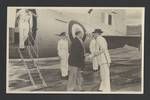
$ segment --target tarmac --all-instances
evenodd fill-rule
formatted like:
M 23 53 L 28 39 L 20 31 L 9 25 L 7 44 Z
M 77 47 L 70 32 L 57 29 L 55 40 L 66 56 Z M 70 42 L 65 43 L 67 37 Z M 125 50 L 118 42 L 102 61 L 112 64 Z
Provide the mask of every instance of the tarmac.
M 112 92 L 140 92 L 142 89 L 141 84 L 142 86 L 142 78 L 141 55 L 138 50 L 137 48 L 131 47 L 126 45 L 122 48 L 112 49 L 111 48 L 110 53 L 112 61 L 110 68 L 111 82 L 111 88 Z M 8 87 L 9 91 L 14 91 L 12 92 L 19 91 L 30 91 L 28 92 L 35 91 L 39 92 L 46 91 L 46 92 L 53 91 L 66 91 L 67 81 L 68 80 L 62 80 L 61 78 L 59 60 L 50 60 L 50 58 L 44 58 L 44 60 L 41 60 L 37 61 L 38 65 L 43 76 L 48 86 L 41 88 L 43 87 L 36 88 L 32 85 L 26 70 L 23 65 L 23 62 L 19 60 L 15 60 L 11 59 L 9 60 L 8 69 Z M 93 72 L 92 69 L 92 64 L 90 59 L 86 59 L 86 67 L 82 74 L 84 80 L 82 85 L 83 91 L 89 91 L 93 92 L 98 90 L 101 81 L 100 80 L 100 75 L 99 71 L 97 72 Z M 27 62 L 30 63 L 30 61 Z

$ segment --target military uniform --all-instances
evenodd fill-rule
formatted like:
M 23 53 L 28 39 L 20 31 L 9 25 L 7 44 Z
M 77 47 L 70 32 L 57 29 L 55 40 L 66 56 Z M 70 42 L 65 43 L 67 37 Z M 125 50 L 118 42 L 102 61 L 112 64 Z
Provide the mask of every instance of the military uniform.
M 98 49 L 97 53 L 99 53 L 97 57 L 98 65 L 100 65 L 100 70 L 101 84 L 100 82 L 99 90 L 102 90 L 103 92 L 107 92 L 111 91 L 110 82 L 110 72 L 109 68 L 110 66 L 111 60 L 107 46 L 107 43 L 104 37 L 100 36 L 98 36 L 96 40 L 96 45 Z
M 69 43 L 68 45 L 68 40 L 66 39 L 60 39 L 58 42 L 58 44 L 57 48 L 58 54 L 60 58 L 61 59 L 60 64 L 61 73 L 62 77 L 68 76 L 68 62 L 69 52 L 68 47 Z
M 19 48 L 25 48 L 25 47 L 24 43 L 28 36 L 28 34 L 30 30 L 31 29 L 32 29 L 33 22 L 32 21 L 32 16 L 31 12 L 29 12 L 27 13 L 25 9 L 22 9 L 17 12 L 17 17 L 19 17 L 19 21 L 18 25 L 19 31 Z
M 96 48 L 96 40 L 93 38 L 90 43 L 90 46 L 89 46 L 91 54 L 93 67 L 93 70 L 98 70 L 98 66 L 97 57 L 95 56 Z

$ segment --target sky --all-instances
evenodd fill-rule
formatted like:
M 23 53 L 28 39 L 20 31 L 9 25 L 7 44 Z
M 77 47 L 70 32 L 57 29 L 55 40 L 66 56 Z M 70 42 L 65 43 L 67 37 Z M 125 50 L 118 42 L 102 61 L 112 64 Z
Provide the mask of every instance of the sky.
M 127 25 L 140 25 L 142 22 L 142 15 L 143 11 L 139 9 L 134 10 L 136 9 L 129 9 L 131 10 L 126 10 L 126 18 L 127 22 L 126 20 Z

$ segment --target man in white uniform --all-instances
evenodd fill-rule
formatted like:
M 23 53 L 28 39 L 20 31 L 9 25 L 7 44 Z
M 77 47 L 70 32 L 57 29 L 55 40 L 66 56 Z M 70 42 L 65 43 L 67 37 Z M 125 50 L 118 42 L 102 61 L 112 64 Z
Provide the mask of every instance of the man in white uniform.
M 28 36 L 28 33 L 31 32 L 32 32 L 32 25 L 33 27 L 32 18 L 32 14 L 29 10 L 25 9 L 22 9 L 17 12 L 17 16 L 15 17 L 19 17 L 19 21 L 18 25 L 19 31 L 19 47 L 20 49 L 24 49 L 25 48 L 25 44 L 24 43 Z
M 96 50 L 96 38 L 94 34 L 93 35 L 92 40 L 91 40 L 89 48 L 90 48 L 91 55 L 92 59 L 93 69 L 93 71 L 97 71 L 98 69 L 97 56 L 95 56 Z
M 101 82 L 99 87 L 99 91 L 108 92 L 112 91 L 111 90 L 110 83 L 110 72 L 109 68 L 110 66 L 111 60 L 108 49 L 107 44 L 107 42 L 104 37 L 101 36 L 102 32 L 103 33 L 101 29 L 95 29 L 95 31 L 93 32 L 96 37 L 97 37 L 96 40 L 97 52 L 95 53 L 96 55 L 94 56 L 97 56 L 98 65 L 100 65 L 100 72 Z
M 68 45 L 69 45 L 67 37 L 65 32 L 63 32 L 59 35 L 60 37 L 60 41 L 59 39 L 57 47 L 58 55 L 60 58 L 60 64 L 61 74 L 63 79 L 67 79 L 68 77 L 68 64 L 69 50 L 67 49 L 69 49 Z

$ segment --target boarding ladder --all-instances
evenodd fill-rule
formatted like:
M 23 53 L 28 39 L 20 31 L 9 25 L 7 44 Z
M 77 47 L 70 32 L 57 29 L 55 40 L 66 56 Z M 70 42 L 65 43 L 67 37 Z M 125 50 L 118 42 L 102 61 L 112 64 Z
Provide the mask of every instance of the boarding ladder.
M 29 76 L 29 78 L 33 86 L 39 88 L 43 87 L 47 87 L 47 85 L 40 71 L 38 64 L 37 65 L 38 60 L 39 56 L 38 51 L 38 47 L 37 43 L 31 34 L 29 34 L 31 38 L 34 42 L 34 44 L 33 46 L 29 37 L 28 40 L 28 45 L 26 49 L 24 50 L 26 50 L 28 54 L 31 59 L 32 65 L 29 65 L 27 61 L 25 61 L 23 54 L 19 48 L 18 47 L 18 51 L 22 61 L 23 61 L 24 66 L 26 69 Z M 37 58 L 37 60 L 36 62 L 33 56 L 34 53 L 36 60 Z

